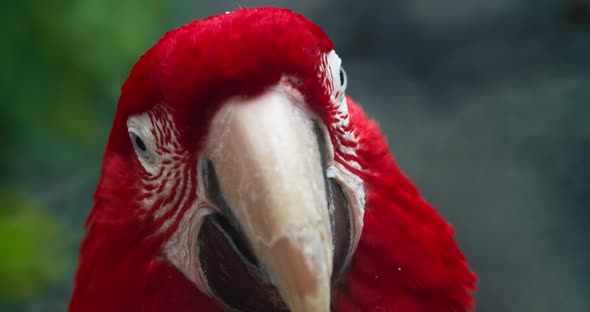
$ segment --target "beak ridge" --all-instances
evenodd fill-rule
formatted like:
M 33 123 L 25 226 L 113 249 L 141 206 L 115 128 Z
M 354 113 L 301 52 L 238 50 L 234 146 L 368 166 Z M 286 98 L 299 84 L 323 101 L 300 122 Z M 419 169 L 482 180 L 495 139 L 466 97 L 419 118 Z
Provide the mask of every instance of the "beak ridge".
M 275 88 L 256 98 L 230 100 L 214 118 L 208 148 L 208 157 L 217 171 L 220 187 L 234 217 L 250 243 L 256 256 L 291 311 L 330 311 L 330 283 L 332 271 L 333 244 L 322 164 L 312 121 L 301 105 L 285 94 L 281 89 Z

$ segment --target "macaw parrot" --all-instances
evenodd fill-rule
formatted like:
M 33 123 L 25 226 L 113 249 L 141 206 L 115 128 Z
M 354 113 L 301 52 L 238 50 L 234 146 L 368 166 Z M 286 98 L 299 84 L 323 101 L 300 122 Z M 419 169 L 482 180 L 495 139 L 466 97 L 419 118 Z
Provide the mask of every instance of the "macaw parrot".
M 94 196 L 94 206 L 87 220 L 69 312 L 111 311 L 273 311 L 316 312 L 339 311 L 454 312 L 472 310 L 476 279 L 453 237 L 453 228 L 425 201 L 408 177 L 398 168 L 376 123 L 346 94 L 347 77 L 332 43 L 323 31 L 301 15 L 279 8 L 241 9 L 196 21 L 169 32 L 141 57 L 124 83 L 104 156 L 101 177 Z

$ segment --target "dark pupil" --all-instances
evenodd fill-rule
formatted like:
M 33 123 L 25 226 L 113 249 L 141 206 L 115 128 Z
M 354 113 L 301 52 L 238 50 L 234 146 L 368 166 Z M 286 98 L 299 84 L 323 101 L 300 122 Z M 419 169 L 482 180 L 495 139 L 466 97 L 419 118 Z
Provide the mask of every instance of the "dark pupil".
M 339 71 L 341 85 L 344 85 L 344 81 L 345 77 L 344 79 L 344 74 L 342 70 L 340 70 L 340 73 Z
M 136 135 L 134 139 L 135 143 L 137 147 L 140 151 L 145 152 L 147 149 L 144 143 L 140 137 Z

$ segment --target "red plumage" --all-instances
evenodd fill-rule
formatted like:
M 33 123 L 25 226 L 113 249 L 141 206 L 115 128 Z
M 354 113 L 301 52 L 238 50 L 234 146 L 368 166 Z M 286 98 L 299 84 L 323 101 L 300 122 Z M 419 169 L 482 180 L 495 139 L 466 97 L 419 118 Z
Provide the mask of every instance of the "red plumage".
M 347 290 L 336 296 L 337 311 L 466 311 L 473 308 L 471 293 L 475 288 L 476 278 L 467 266 L 466 261 L 453 238 L 453 230 L 420 195 L 417 189 L 396 165 L 376 124 L 368 119 L 357 104 L 348 99 L 351 117 L 351 127 L 358 129 L 360 148 L 356 151 L 363 168 L 369 168 L 355 172 L 365 181 L 367 187 L 367 200 L 363 232 L 345 281 Z
M 276 83 L 285 75 L 299 78 L 296 87 L 304 96 L 309 106 L 326 124 L 333 142 L 341 135 L 332 125 L 336 119 L 334 108 L 318 77 L 321 55 L 332 50 L 332 44 L 323 31 L 300 15 L 281 9 L 244 9 L 194 22 L 168 33 L 138 61 L 123 87 L 117 111 L 103 161 L 102 176 L 95 194 L 95 204 L 86 224 L 87 234 L 82 246 L 70 311 L 220 311 L 219 307 L 162 256 L 162 246 L 171 236 L 179 220 L 168 231 L 158 232 L 164 221 L 151 218 L 153 212 L 140 210 L 141 190 L 139 164 L 127 134 L 126 120 L 129 116 L 147 111 L 162 103 L 171 107 L 181 146 L 187 150 L 199 151 L 211 119 L 225 99 L 235 96 L 254 96 Z M 332 290 L 332 306 L 334 311 L 368 311 L 437 312 L 466 311 L 473 308 L 472 294 L 476 280 L 453 238 L 453 230 L 421 196 L 416 188 L 397 166 L 377 125 L 366 117 L 361 108 L 348 98 L 349 127 L 358 139 L 355 157 L 335 149 L 335 158 L 365 182 L 366 202 L 362 234 L 351 263 L 341 282 Z M 342 160 L 352 158 L 361 166 L 359 170 Z M 185 160 L 196 162 L 195 157 Z M 190 187 L 197 188 L 194 180 Z

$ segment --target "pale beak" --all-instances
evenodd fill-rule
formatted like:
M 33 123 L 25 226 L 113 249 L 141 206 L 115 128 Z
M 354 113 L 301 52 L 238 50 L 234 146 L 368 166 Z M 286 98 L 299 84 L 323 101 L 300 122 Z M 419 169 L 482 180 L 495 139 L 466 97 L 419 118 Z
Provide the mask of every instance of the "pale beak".
M 296 312 L 329 311 L 333 252 L 333 242 L 329 214 L 327 205 L 325 180 L 313 122 L 309 114 L 305 112 L 304 105 L 286 94 L 279 88 L 274 88 L 255 98 L 230 100 L 215 117 L 211 128 L 216 132 L 210 134 L 207 152 L 209 158 L 217 173 L 220 188 L 227 203 L 260 262 L 290 310 Z

